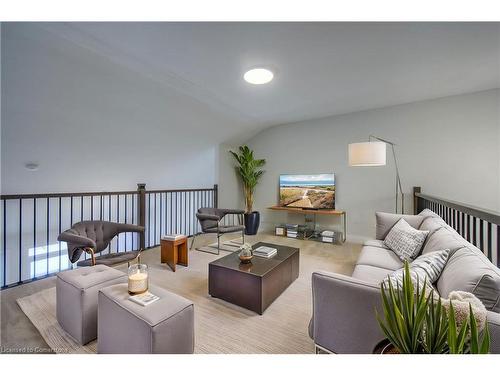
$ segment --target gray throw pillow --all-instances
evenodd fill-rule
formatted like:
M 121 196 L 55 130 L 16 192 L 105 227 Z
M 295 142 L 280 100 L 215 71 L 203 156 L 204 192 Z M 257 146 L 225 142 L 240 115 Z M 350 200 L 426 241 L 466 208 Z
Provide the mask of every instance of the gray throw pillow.
M 449 249 L 444 249 L 422 255 L 409 264 L 411 278 L 415 287 L 418 285 L 420 289 L 422 289 L 425 281 L 427 285 L 425 290 L 429 291 L 434 288 L 433 286 L 440 276 L 447 262 L 450 251 Z M 383 282 L 387 288 L 389 282 L 395 287 L 402 286 L 404 270 L 404 267 L 389 274 Z
M 421 231 L 414 228 L 407 223 L 404 219 L 400 219 L 391 229 L 384 240 L 384 244 L 397 254 L 402 261 L 409 261 L 415 258 L 419 253 L 429 232 L 427 231 Z

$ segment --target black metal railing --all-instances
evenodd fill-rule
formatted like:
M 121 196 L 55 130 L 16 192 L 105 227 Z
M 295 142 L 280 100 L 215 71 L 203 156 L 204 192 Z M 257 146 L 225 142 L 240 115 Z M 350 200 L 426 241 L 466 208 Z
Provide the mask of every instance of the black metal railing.
M 79 221 L 86 220 L 103 220 L 141 225 L 145 227 L 144 235 L 133 233 L 123 233 L 114 238 L 102 254 L 128 251 L 140 248 L 146 249 L 159 245 L 161 236 L 167 233 L 181 233 L 191 236 L 201 230 L 195 216 L 199 207 L 217 207 L 218 195 L 217 184 L 210 188 L 162 190 L 146 190 L 145 184 L 138 184 L 138 189 L 133 191 L 68 193 L 1 195 L 0 215 L 2 232 L 0 245 L 1 251 L 0 261 L 2 273 L 0 279 L 2 289 L 49 276 L 74 266 L 69 261 L 65 242 L 57 242 L 57 235 Z M 82 254 L 82 259 L 86 259 L 87 254 Z
M 446 223 L 457 231 L 464 238 L 478 248 L 496 265 L 500 265 L 500 213 L 480 208 L 441 198 L 423 194 L 420 187 L 414 187 L 414 210 L 415 214 L 427 208 L 439 215 Z

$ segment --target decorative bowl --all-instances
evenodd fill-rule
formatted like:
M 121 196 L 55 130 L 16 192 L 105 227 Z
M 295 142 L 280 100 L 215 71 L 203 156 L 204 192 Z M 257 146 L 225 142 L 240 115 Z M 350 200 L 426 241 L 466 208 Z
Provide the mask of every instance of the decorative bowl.
M 246 244 L 241 245 L 239 249 L 240 250 L 239 255 L 240 262 L 245 264 L 250 263 L 253 257 L 252 249 L 251 245 L 244 243 Z

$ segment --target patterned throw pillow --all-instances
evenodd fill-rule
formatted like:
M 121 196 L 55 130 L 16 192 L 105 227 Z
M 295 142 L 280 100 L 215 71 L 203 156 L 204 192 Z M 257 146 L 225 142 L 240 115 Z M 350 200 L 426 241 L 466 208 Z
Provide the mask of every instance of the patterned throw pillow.
M 420 289 L 422 289 L 425 281 L 427 285 L 426 289 L 429 293 L 431 289 L 434 289 L 433 284 L 437 281 L 443 270 L 447 262 L 450 251 L 449 249 L 445 249 L 432 252 L 422 255 L 409 264 L 411 278 L 415 287 L 417 286 L 417 281 Z M 388 283 L 390 282 L 394 287 L 402 286 L 403 281 L 404 267 L 393 272 L 386 277 L 383 282 L 386 287 L 389 287 Z
M 429 231 L 420 231 L 410 226 L 404 219 L 400 219 L 389 232 L 384 240 L 384 244 L 397 254 L 402 261 L 408 260 L 409 261 L 415 258 L 419 253 Z

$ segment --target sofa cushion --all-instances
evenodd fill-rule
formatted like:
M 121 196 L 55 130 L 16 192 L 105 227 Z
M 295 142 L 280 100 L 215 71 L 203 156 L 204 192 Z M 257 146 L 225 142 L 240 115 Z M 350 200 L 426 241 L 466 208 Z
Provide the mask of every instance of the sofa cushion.
M 429 232 L 428 238 L 436 231 L 441 228 L 445 226 L 446 226 L 446 222 L 442 219 L 440 217 L 436 217 L 428 216 L 430 217 L 425 217 L 420 226 L 418 229 L 420 230 L 424 230 Z
M 378 247 L 365 245 L 362 249 L 359 257 L 356 263 L 358 265 L 365 265 L 374 266 L 379 268 L 383 268 L 392 271 L 398 269 L 402 267 L 402 263 L 398 256 L 391 250 L 387 248 Z
M 357 279 L 376 284 L 380 284 L 387 275 L 393 271 L 383 268 L 381 268 L 369 265 L 360 264 L 355 267 L 352 277 Z
M 477 248 L 470 244 L 468 246 L 458 249 L 451 253 L 446 266 L 443 271 L 437 283 L 437 287 L 440 294 L 446 296 L 453 291 L 464 291 L 472 293 L 483 303 L 488 310 L 500 313 L 500 270 L 492 264 L 482 252 Z
M 389 250 L 391 250 L 384 244 L 383 240 L 368 240 L 364 242 L 363 246 L 368 246 L 377 247 Z
M 425 254 L 446 248 L 450 250 L 450 256 L 456 250 L 470 244 L 464 239 L 456 232 L 447 226 L 444 226 L 431 233 L 428 237 L 426 241 L 422 250 L 422 254 Z
M 427 217 L 431 217 L 440 218 L 440 216 L 436 213 L 431 210 L 426 208 L 427 209 L 422 210 L 418 215 L 418 216 Z
M 384 240 L 387 235 L 392 228 L 399 220 L 403 218 L 409 225 L 418 230 L 424 218 L 423 216 L 415 215 L 408 215 L 396 214 L 381 212 L 376 212 L 376 240 Z
M 384 240 L 384 244 L 396 253 L 402 261 L 414 259 L 420 252 L 428 233 L 427 231 L 421 231 L 410 226 L 404 219 L 400 219 L 396 225 L 391 229 Z
M 420 290 L 424 288 L 424 282 L 427 286 L 425 290 L 429 291 L 434 289 L 433 285 L 438 279 L 446 264 L 449 254 L 449 249 L 445 249 L 421 255 L 412 262 L 409 265 L 410 276 L 415 287 L 418 285 Z M 384 279 L 384 284 L 388 287 L 389 282 L 395 287 L 403 284 L 404 268 L 401 268 L 388 275 L 386 279 Z

